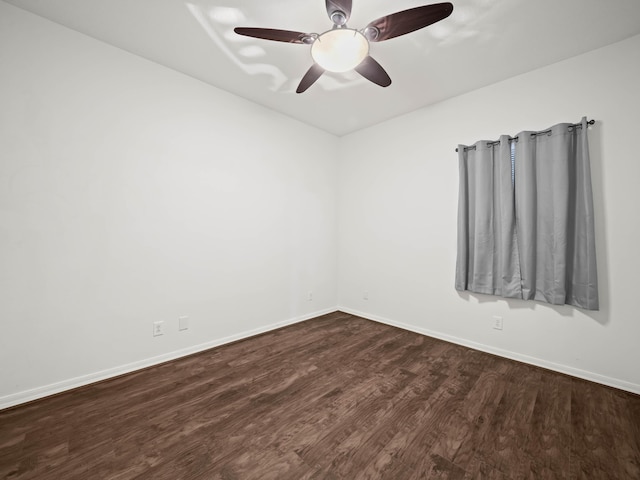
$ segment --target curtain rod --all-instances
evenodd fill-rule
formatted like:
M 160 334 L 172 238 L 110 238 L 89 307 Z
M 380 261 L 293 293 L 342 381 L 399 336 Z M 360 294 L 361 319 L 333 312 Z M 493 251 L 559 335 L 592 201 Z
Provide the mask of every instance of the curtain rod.
M 534 132 L 530 135 L 535 136 L 545 134 L 551 132 L 551 128 L 543 131 Z M 475 150 L 477 146 L 473 145 L 474 146 L 465 147 L 464 151 L 471 150 Z M 489 141 L 488 144 L 492 146 L 500 143 L 500 141 Z M 569 125 L 572 127 L 581 127 L 583 123 L 577 123 Z M 596 121 L 593 119 L 587 121 L 587 125 L 593 125 Z M 518 136 L 514 137 L 509 137 L 509 141 L 518 141 Z M 458 148 L 456 148 L 454 152 L 458 152 Z

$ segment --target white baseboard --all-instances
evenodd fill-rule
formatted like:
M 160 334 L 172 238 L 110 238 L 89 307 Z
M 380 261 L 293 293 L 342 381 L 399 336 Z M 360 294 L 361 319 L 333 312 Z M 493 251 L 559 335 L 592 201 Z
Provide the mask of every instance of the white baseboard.
M 0 397 L 0 410 L 107 379 L 129 373 L 216 347 L 310 319 L 336 311 L 336 310 L 388 325 L 446 341 L 488 353 L 544 368 L 634 393 L 640 395 L 640 385 L 614 378 L 502 349 L 486 345 L 408 324 L 344 307 L 335 307 L 326 309 L 218 339 L 146 359 L 81 376 L 28 390 Z
M 383 317 L 362 312 L 349 308 L 339 306 L 337 310 L 367 319 L 449 342 L 517 361 L 587 380 L 633 393 L 640 394 L 640 385 L 622 380 L 579 369 L 565 365 L 547 361 L 542 359 L 482 344 L 465 339 L 449 335 L 412 325 L 394 321 Z
M 132 372 L 186 356 L 263 333 L 337 311 L 337 307 L 333 307 L 254 329 L 171 352 L 123 365 L 96 372 L 28 390 L 0 397 L 0 410 L 83 386 Z

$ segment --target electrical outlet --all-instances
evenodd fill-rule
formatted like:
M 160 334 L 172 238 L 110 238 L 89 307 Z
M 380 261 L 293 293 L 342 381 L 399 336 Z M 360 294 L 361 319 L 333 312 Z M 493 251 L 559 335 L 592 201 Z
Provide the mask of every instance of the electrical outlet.
M 181 331 L 188 330 L 189 326 L 189 317 L 187 316 L 180 316 L 178 319 L 178 327 L 179 331 Z
M 363 298 L 364 300 L 368 300 L 369 298 L 369 293 L 368 291 L 364 291 L 363 294 Z
M 313 293 L 314 292 L 310 291 L 308 293 L 307 299 L 308 301 L 312 301 L 313 299 Z
M 497 330 L 502 330 L 503 328 L 503 317 L 499 316 L 493 316 L 494 323 L 493 324 L 493 328 Z
M 164 335 L 164 321 L 157 321 L 153 322 L 153 336 L 159 336 Z

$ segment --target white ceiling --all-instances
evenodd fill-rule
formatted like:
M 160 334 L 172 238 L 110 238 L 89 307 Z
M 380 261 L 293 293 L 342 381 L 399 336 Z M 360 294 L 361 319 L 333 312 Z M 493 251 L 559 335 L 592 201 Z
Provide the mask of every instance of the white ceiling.
M 604 46 L 640 33 L 640 0 L 453 0 L 454 12 L 447 19 L 421 30 L 383 42 L 372 44 L 370 54 L 385 68 L 393 82 L 387 89 L 375 85 L 352 72 L 345 74 L 325 74 L 303 94 L 295 94 L 296 86 L 311 64 L 309 46 L 266 41 L 235 35 L 234 26 L 261 27 L 320 33 L 332 26 L 326 14 L 324 0 L 4 0 L 11 4 L 260 104 L 336 135 L 343 135 L 416 109 L 549 64 Z M 348 26 L 361 29 L 372 20 L 394 12 L 434 2 L 419 0 L 353 0 L 353 10 Z

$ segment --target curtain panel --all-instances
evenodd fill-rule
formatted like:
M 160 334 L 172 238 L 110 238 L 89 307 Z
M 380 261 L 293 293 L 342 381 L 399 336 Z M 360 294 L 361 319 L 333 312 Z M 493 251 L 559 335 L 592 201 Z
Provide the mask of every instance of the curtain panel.
M 458 212 L 458 236 L 455 286 L 456 290 L 546 302 L 552 304 L 568 304 L 591 310 L 599 309 L 595 246 L 595 236 L 590 167 L 587 137 L 587 119 L 578 124 L 558 124 L 543 132 L 523 131 L 513 138 L 503 134 L 499 141 L 480 141 L 470 147 L 460 145 L 458 149 L 460 182 Z

